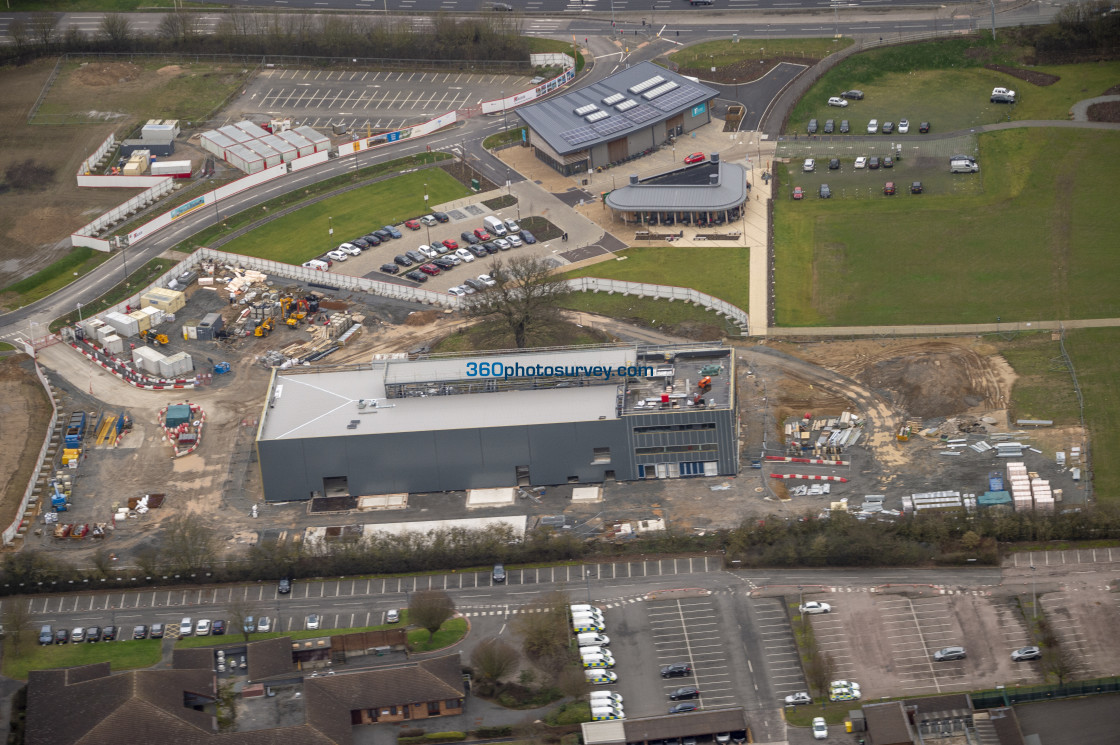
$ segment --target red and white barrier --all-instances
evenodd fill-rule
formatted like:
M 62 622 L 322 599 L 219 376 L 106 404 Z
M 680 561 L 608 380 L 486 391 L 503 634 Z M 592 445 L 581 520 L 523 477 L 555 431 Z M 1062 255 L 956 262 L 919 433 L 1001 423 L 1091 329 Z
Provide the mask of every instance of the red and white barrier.
M 850 461 L 817 459 L 800 458 L 785 456 L 773 456 L 769 455 L 765 457 L 767 461 L 801 463 L 806 464 L 821 465 L 844 466 L 850 465 Z
M 791 479 L 817 481 L 826 481 L 842 483 L 846 483 L 849 479 L 837 476 L 817 475 L 791 474 L 777 474 L 773 473 L 769 476 L 774 479 L 780 479 L 784 480 Z

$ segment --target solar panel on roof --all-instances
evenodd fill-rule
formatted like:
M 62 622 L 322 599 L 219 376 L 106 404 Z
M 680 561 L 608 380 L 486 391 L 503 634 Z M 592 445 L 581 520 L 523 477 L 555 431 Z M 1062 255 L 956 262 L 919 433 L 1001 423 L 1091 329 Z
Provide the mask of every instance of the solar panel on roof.
M 577 116 L 583 116 L 590 113 L 598 110 L 598 105 L 591 103 L 575 109 L 574 112 Z
M 632 86 L 628 89 L 631 94 L 638 94 L 666 81 L 661 75 L 659 75 Z
M 626 112 L 624 116 L 634 124 L 640 124 L 655 118 L 659 116 L 659 112 L 648 105 L 643 105 L 635 109 Z
M 638 105 L 638 102 L 632 99 L 628 99 L 620 103 L 615 106 L 616 110 L 620 112 L 624 112 Z
M 581 143 L 596 139 L 599 135 L 590 127 L 579 127 L 574 129 L 561 132 L 560 136 L 571 145 L 577 145 Z
M 611 115 L 607 112 L 597 110 L 596 112 L 589 115 L 584 118 L 590 123 L 593 123 L 609 117 Z
M 652 102 L 653 106 L 662 111 L 668 111 L 686 104 L 701 93 L 698 89 L 691 87 L 682 87 L 658 98 Z
M 677 83 L 672 81 L 669 81 L 643 93 L 642 97 L 648 101 L 671 91 L 679 87 Z
M 596 123 L 591 127 L 601 136 L 607 136 L 616 132 L 626 129 L 631 126 L 628 122 L 621 118 L 613 118 Z
M 610 106 L 615 104 L 624 99 L 625 95 L 621 93 L 616 93 L 601 100 L 602 104 Z

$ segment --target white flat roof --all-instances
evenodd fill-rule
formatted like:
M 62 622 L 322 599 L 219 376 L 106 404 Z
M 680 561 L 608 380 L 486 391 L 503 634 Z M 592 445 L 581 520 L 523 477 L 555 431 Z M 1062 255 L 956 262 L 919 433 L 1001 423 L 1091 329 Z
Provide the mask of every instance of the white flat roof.
M 568 369 L 579 367 L 609 366 L 614 369 L 635 364 L 637 353 L 635 347 L 581 349 L 541 352 L 525 352 L 483 356 L 425 359 L 412 361 L 400 360 L 389 361 L 385 379 L 386 384 L 463 380 L 470 377 L 468 364 L 495 363 L 514 370 L 509 377 L 521 377 L 516 371 L 516 366 L 537 368 L 558 367 Z M 545 372 L 535 373 L 544 378 Z M 548 377 L 562 377 L 562 375 L 548 375 Z M 533 372 L 525 377 L 533 377 Z

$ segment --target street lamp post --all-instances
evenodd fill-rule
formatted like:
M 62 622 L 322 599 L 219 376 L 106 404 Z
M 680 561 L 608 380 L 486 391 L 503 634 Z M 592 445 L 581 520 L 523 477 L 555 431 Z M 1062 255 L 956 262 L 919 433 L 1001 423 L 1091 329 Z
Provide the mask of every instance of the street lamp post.
M 79 301 L 76 305 L 77 306 L 77 310 L 79 317 L 79 323 L 81 323 L 83 319 L 82 320 L 82 315 L 81 311 L 82 305 Z
M 1033 617 L 1036 621 L 1038 616 L 1037 607 L 1036 577 L 1036 567 L 1032 564 L 1030 567 L 1032 574 L 1032 611 Z

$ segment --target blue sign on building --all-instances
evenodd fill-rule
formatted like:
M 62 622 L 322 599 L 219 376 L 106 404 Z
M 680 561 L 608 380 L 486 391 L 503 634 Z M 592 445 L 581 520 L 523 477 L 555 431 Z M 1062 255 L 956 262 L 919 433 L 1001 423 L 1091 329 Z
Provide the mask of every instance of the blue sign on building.
M 691 112 L 691 116 L 695 117 L 705 113 L 706 109 L 706 103 L 702 103 L 692 107 Z

